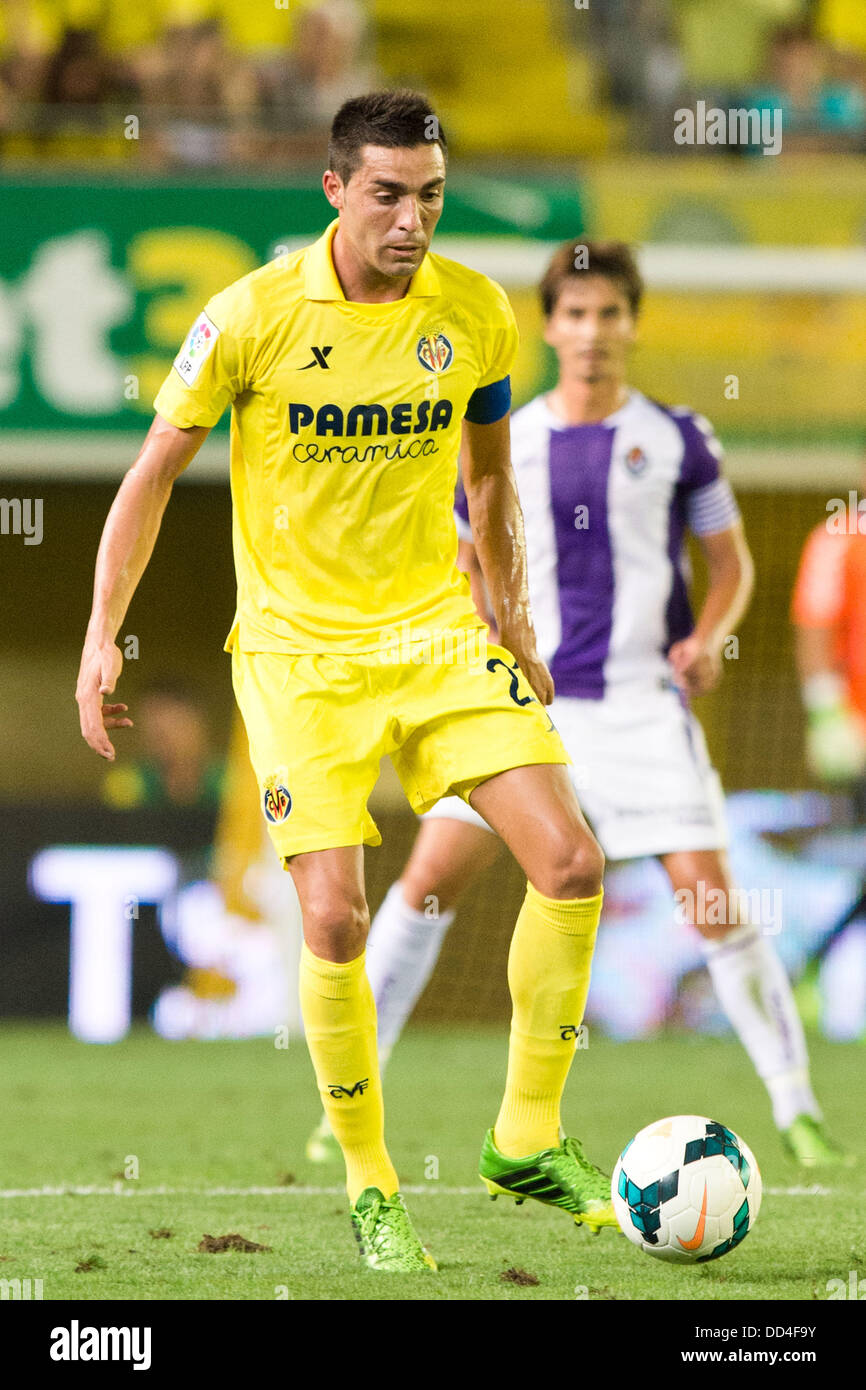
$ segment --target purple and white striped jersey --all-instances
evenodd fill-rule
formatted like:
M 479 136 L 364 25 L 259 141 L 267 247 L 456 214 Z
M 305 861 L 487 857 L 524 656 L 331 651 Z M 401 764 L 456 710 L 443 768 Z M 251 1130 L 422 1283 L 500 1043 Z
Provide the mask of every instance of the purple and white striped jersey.
M 740 515 L 728 483 L 720 475 L 721 448 L 707 421 L 684 408 L 666 408 L 631 390 L 624 405 L 601 423 L 566 426 L 551 412 L 542 394 L 516 412 L 511 421 L 512 457 L 525 524 L 530 598 L 540 654 L 551 669 L 558 694 L 599 700 L 614 683 L 655 681 L 670 674 L 665 657 L 670 644 L 691 632 L 693 621 L 687 595 L 688 574 L 684 546 L 686 528 L 700 535 L 726 530 Z M 465 497 L 459 488 L 456 506 L 459 535 L 471 541 Z

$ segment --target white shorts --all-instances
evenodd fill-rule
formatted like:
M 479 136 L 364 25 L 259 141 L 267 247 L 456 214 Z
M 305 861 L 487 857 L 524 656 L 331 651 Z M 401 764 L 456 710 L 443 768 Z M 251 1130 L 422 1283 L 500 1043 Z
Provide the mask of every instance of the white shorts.
M 710 763 L 702 728 L 673 687 L 655 688 L 623 686 L 599 701 L 557 696 L 549 711 L 574 765 L 569 769 L 579 801 L 607 859 L 622 860 L 686 850 L 723 850 L 727 843 L 724 796 L 718 774 Z M 423 819 L 457 819 L 490 830 L 483 818 L 459 797 L 445 797 Z

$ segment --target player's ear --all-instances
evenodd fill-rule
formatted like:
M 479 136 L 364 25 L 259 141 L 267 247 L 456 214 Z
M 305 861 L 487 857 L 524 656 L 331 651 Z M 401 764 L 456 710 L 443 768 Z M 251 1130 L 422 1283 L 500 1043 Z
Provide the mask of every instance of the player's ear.
M 333 170 L 326 170 L 323 176 L 322 184 L 325 195 L 330 204 L 338 210 L 342 210 L 344 199 L 344 187 L 341 178 Z

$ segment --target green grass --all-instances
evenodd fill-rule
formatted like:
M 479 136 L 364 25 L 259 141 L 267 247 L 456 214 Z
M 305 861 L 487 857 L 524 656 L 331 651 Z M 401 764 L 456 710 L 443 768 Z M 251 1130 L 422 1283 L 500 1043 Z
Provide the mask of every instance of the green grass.
M 585 1288 L 590 1299 L 721 1300 L 826 1299 L 827 1280 L 866 1272 L 866 1225 L 863 1218 L 864 1168 L 804 1177 L 783 1157 L 762 1087 L 736 1043 L 684 1036 L 619 1046 L 593 1036 L 589 1050 L 578 1052 L 566 1096 L 565 1123 L 609 1171 L 625 1142 L 642 1125 L 669 1113 L 709 1113 L 740 1132 L 757 1154 L 766 1189 L 822 1185 L 830 1195 L 766 1193 L 759 1221 L 743 1246 L 719 1262 L 694 1268 L 664 1266 L 608 1231 L 594 1239 L 559 1211 L 488 1200 L 474 1173 L 481 1139 L 496 1113 L 504 1075 L 505 1030 L 412 1030 L 396 1050 L 386 1080 L 389 1145 L 404 1187 L 424 1189 L 408 1197 L 415 1224 L 440 1263 L 439 1276 L 378 1276 L 359 1268 L 339 1172 L 310 1165 L 303 1156 L 304 1142 L 319 1114 L 311 1067 L 302 1041 L 278 1051 L 268 1039 L 243 1043 L 166 1043 L 142 1029 L 112 1048 L 89 1047 L 72 1040 L 63 1027 L 8 1024 L 0 1028 L 0 1190 L 87 1186 L 115 1188 L 107 1194 L 0 1197 L 0 1278 L 42 1278 L 44 1299 L 311 1299 L 572 1300 Z M 833 1133 L 864 1158 L 864 1049 L 812 1041 L 813 1072 Z M 235 1232 L 272 1249 L 266 1253 L 198 1253 L 201 1236 Z M 537 1276 L 538 1285 L 520 1286 L 500 1278 L 512 1266 Z M 209 1188 L 281 1188 L 277 1194 L 210 1195 Z

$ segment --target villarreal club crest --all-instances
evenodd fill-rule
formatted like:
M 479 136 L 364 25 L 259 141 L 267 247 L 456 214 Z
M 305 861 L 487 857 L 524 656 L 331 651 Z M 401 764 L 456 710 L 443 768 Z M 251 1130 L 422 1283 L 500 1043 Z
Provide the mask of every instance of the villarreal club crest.
M 416 350 L 419 361 L 424 368 L 432 373 L 439 374 L 449 367 L 453 359 L 453 346 L 443 332 L 423 334 L 419 339 Z
M 278 824 L 286 820 L 292 808 L 292 798 L 282 778 L 277 775 L 268 779 L 264 786 L 263 797 L 263 808 L 266 819 L 271 823 Z

